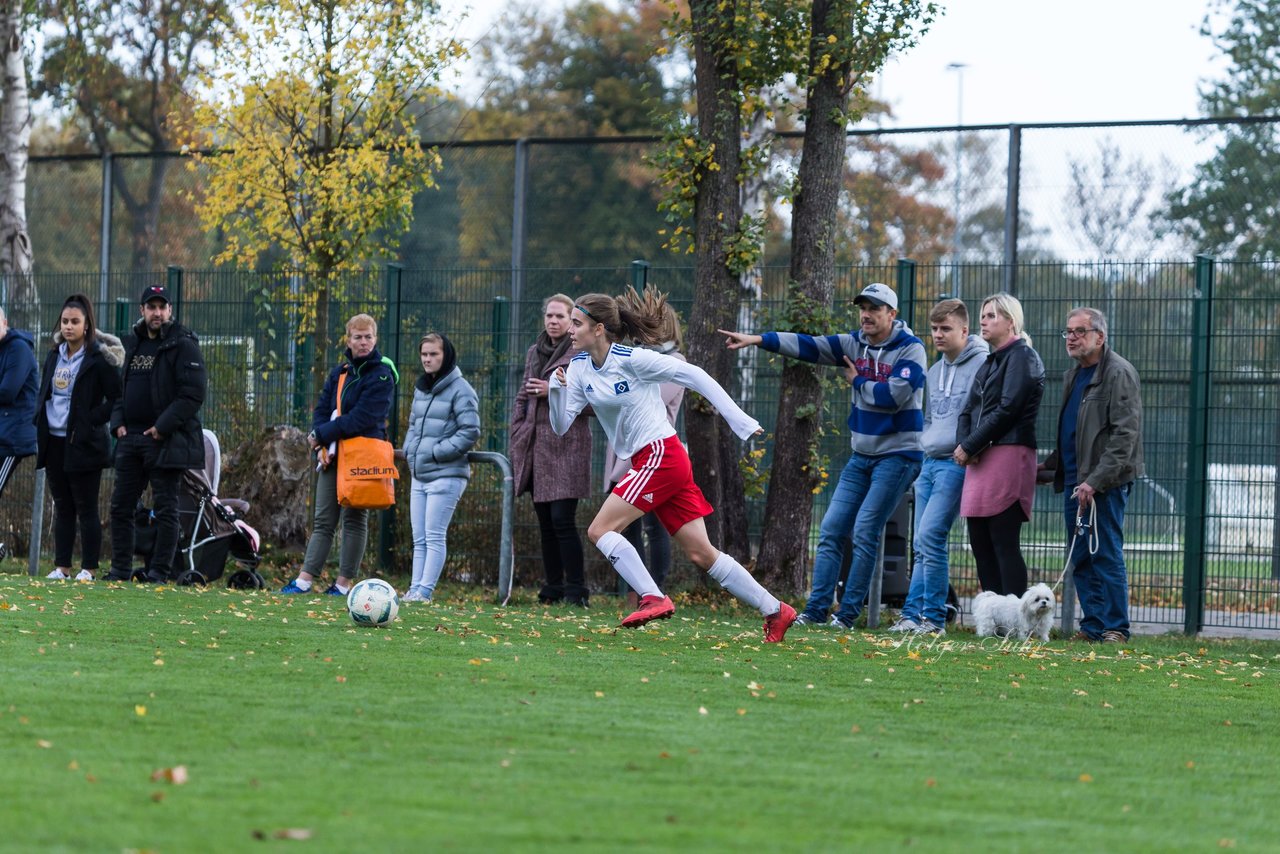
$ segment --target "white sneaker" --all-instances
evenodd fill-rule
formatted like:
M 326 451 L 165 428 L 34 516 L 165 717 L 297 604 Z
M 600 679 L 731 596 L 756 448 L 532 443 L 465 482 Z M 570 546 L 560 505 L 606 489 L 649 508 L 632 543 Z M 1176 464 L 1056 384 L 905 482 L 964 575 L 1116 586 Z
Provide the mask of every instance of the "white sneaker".
M 76 582 L 90 582 L 94 581 L 94 576 L 92 572 L 86 569 L 82 569 L 75 577 Z
M 944 636 L 946 633 L 945 628 L 937 625 L 927 618 L 920 621 L 913 633 L 919 635 Z
M 920 628 L 920 624 L 915 620 L 909 617 L 900 617 L 894 624 L 886 630 L 891 633 L 903 633 L 914 632 Z
M 64 573 L 60 568 L 56 568 L 46 576 L 47 579 L 52 580 L 66 580 L 70 577 Z
M 420 602 L 427 601 L 425 597 L 421 594 L 417 588 L 412 588 L 400 597 L 400 602 Z

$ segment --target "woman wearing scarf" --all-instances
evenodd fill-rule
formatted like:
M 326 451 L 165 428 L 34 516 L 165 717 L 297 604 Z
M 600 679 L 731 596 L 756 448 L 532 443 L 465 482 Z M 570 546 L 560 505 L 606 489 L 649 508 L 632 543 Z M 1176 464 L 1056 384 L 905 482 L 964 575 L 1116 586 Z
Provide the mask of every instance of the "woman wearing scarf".
M 583 550 L 576 522 L 577 501 L 590 497 L 591 435 L 586 415 L 578 417 L 563 436 L 558 436 L 551 427 L 547 397 L 548 380 L 558 368 L 567 367 L 574 350 L 570 347 L 569 321 L 574 301 L 564 294 L 554 294 L 543 303 L 544 330 L 528 351 L 524 379 L 516 398 L 510 425 L 509 444 L 517 495 L 531 491 L 540 530 L 545 580 L 538 599 L 546 604 L 562 602 L 587 608 L 589 595 L 585 580 Z
M 467 454 L 478 439 L 480 428 L 477 394 L 456 365 L 456 352 L 448 338 L 441 333 L 429 332 L 420 338 L 419 353 L 424 373 L 416 381 L 408 429 L 403 448 L 412 478 L 410 497 L 410 518 L 413 538 L 412 583 L 403 598 L 403 602 L 430 602 L 447 557 L 447 532 L 449 524 L 471 474 Z

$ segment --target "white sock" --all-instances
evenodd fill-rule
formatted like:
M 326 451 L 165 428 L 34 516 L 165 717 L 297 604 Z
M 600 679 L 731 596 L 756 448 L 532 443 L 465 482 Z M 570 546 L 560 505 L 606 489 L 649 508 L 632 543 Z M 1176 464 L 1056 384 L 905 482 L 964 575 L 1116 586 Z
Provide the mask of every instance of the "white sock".
M 618 573 L 639 596 L 662 596 L 663 594 L 645 566 L 636 549 L 619 533 L 611 531 L 600 537 L 595 546 L 611 563 Z
M 350 590 L 350 585 L 345 586 L 335 581 L 334 585 L 339 592 L 344 595 L 348 594 Z
M 743 566 L 727 553 L 721 552 L 718 558 L 707 571 L 710 576 L 741 601 L 759 610 L 762 615 L 769 616 L 777 613 L 780 609 L 780 602 L 762 587 Z
M 299 588 L 304 591 L 309 591 L 312 586 L 312 581 L 303 581 L 300 577 L 295 579 L 294 584 Z

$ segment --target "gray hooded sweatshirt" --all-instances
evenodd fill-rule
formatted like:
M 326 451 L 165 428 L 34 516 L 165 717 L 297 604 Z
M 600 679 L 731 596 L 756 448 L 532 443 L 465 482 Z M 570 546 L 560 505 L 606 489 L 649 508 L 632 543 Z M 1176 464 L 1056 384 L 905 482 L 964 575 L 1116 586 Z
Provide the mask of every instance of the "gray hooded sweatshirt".
M 963 350 L 952 363 L 942 356 L 928 369 L 926 380 L 926 406 L 921 444 L 926 457 L 936 459 L 950 457 L 957 445 L 956 432 L 958 417 L 963 408 L 976 372 L 988 357 L 989 347 L 979 336 L 970 334 Z

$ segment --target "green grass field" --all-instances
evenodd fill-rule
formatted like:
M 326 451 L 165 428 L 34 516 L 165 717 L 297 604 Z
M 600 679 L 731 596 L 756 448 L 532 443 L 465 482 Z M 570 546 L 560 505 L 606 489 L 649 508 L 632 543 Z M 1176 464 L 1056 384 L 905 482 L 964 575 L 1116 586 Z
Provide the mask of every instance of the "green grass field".
M 589 613 L 522 603 L 504 609 L 458 590 L 440 605 L 407 605 L 389 629 L 357 629 L 337 598 L 38 581 L 0 575 L 0 749 L 0 849 L 17 851 L 460 850 L 875 850 L 1276 850 L 1275 805 L 1280 778 L 1280 644 L 1145 636 L 1122 648 L 1062 642 L 1039 646 L 1004 646 L 955 631 L 941 641 L 898 643 L 888 635 L 800 627 L 778 646 L 760 644 L 760 620 L 722 600 L 681 607 L 674 620 L 636 631 L 617 630 L 617 604 L 601 597 Z

